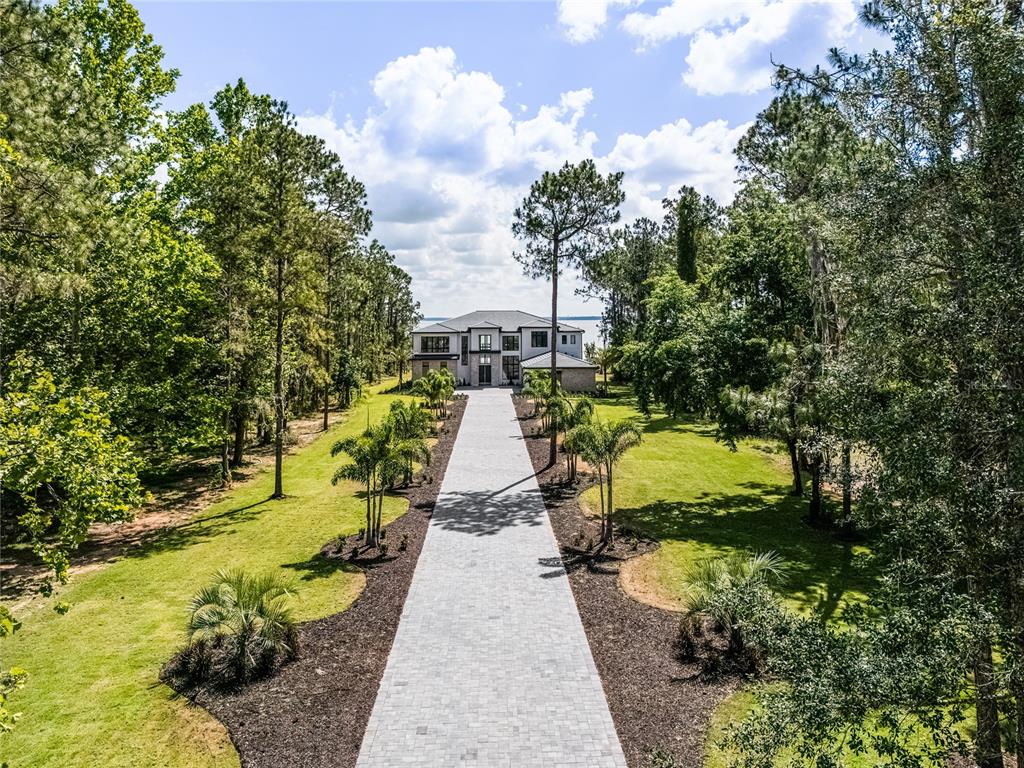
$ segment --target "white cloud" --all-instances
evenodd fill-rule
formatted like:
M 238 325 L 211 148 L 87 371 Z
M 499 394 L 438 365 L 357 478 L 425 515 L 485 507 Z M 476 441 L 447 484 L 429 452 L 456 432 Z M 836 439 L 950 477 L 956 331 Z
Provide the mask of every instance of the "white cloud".
M 557 9 L 557 17 L 565 38 L 570 42 L 576 44 L 589 42 L 597 38 L 607 22 L 609 7 L 615 5 L 626 6 L 634 4 L 633 0 L 558 0 Z
M 536 177 L 569 161 L 594 156 L 598 136 L 583 125 L 596 95 L 588 87 L 562 93 L 557 104 L 544 105 L 526 114 L 505 108 L 506 90 L 488 73 L 462 71 L 450 48 L 428 48 L 388 63 L 372 81 L 375 103 L 363 118 L 338 121 L 330 114 L 300 117 L 300 129 L 321 136 L 340 156 L 348 169 L 366 184 L 375 222 L 373 235 L 396 254 L 396 260 L 414 276 L 414 291 L 428 314 L 454 314 L 488 305 L 519 306 L 542 314 L 549 300 L 547 284 L 526 279 L 511 256 L 517 245 L 511 234 L 512 212 Z M 719 119 L 696 127 L 681 119 L 640 135 L 618 135 L 608 153 L 595 158 L 603 171 L 625 170 L 627 202 L 623 210 L 624 221 L 640 215 L 661 217 L 660 200 L 686 183 L 725 202 L 732 198 L 733 148 L 745 126 L 731 126 Z M 562 305 L 573 312 L 586 307 L 573 293 L 574 279 L 568 275 L 561 296 Z
M 622 29 L 635 38 L 641 50 L 679 38 L 689 38 L 689 51 L 685 59 L 684 82 L 701 94 L 751 93 L 770 87 L 773 69 L 772 56 L 786 41 L 798 43 L 801 60 L 793 63 L 804 64 L 803 58 L 808 54 L 819 59 L 829 46 L 849 42 L 859 30 L 854 0 L 675 0 L 653 13 L 632 12 L 621 23 Z

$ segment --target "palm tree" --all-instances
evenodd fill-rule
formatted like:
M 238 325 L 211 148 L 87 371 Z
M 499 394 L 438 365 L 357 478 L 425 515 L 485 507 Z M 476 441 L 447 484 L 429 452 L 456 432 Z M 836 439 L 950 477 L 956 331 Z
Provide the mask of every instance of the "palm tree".
M 276 574 L 253 576 L 239 570 L 220 570 L 211 584 L 202 588 L 190 601 L 188 627 L 188 655 L 196 663 L 190 673 L 211 677 L 220 684 L 246 683 L 269 670 L 279 658 L 293 658 L 298 651 L 298 634 L 296 625 L 287 605 L 287 598 L 294 593 L 288 582 Z
M 724 557 L 698 560 L 686 573 L 685 578 L 688 601 L 687 620 L 692 624 L 699 616 L 708 616 L 720 628 L 728 633 L 729 653 L 737 655 L 745 651 L 745 641 L 732 603 L 726 598 L 729 593 L 744 592 L 759 586 L 772 587 L 784 582 L 787 572 L 786 562 L 773 551 L 748 556 L 740 552 Z
M 594 409 L 593 401 L 586 397 L 582 397 L 575 400 L 560 394 L 550 401 L 547 411 L 549 428 L 555 431 L 564 433 L 563 445 L 566 455 L 567 481 L 571 483 L 576 480 L 576 459 L 578 455 L 578 439 L 569 439 L 569 434 L 575 427 L 590 423 L 593 417 Z
M 453 375 L 447 368 L 429 371 L 415 382 L 413 392 L 426 400 L 428 405 L 439 419 L 447 415 L 447 402 L 455 390 L 455 380 Z
M 393 488 L 400 477 L 411 474 L 410 466 L 416 461 L 429 462 L 430 455 L 425 439 L 421 436 L 403 436 L 394 419 L 388 418 L 381 423 L 367 428 L 361 436 L 342 439 L 332 447 L 332 455 L 345 452 L 353 461 L 338 468 L 331 479 L 334 484 L 343 478 L 364 484 L 367 496 L 366 525 L 366 547 L 379 548 L 384 498 L 387 491 Z
M 374 441 L 369 429 L 361 435 L 344 438 L 336 442 L 331 449 L 332 457 L 344 452 L 352 460 L 337 469 L 332 477 L 332 486 L 342 480 L 349 480 L 360 483 L 364 486 L 366 497 L 366 546 L 376 546 L 377 542 L 374 533 L 374 504 L 378 472 L 381 458 L 378 445 Z
M 430 432 L 431 420 L 425 411 L 415 403 L 401 400 L 397 400 L 391 403 L 388 418 L 397 437 L 401 440 L 424 440 Z M 412 481 L 413 467 L 413 459 L 410 458 L 405 469 L 405 484 L 408 485 Z
M 614 512 L 613 481 L 613 468 L 629 448 L 639 444 L 642 440 L 642 430 L 639 424 L 630 419 L 616 422 L 593 421 L 573 429 L 572 444 L 590 465 L 597 468 L 601 498 L 601 540 L 604 545 L 612 544 L 614 538 L 612 521 Z
M 540 417 L 542 421 L 542 429 L 547 432 L 548 426 L 548 406 L 561 389 L 556 382 L 554 389 L 556 394 L 553 398 L 552 391 L 550 372 L 546 370 L 530 370 L 525 373 L 522 395 L 532 400 L 534 409 L 533 413 L 534 417 Z
M 597 348 L 589 357 L 590 361 L 601 368 L 603 379 L 603 387 L 606 395 L 608 391 L 608 376 L 609 368 L 615 364 L 620 356 L 619 350 L 613 347 L 605 347 Z

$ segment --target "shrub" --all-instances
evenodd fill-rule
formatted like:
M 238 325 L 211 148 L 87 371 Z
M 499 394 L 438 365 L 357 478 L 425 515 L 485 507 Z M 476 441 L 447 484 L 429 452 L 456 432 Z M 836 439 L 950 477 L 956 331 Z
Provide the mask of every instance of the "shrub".
M 770 590 L 785 579 L 786 567 L 784 562 L 774 551 L 751 556 L 735 555 L 698 561 L 687 573 L 688 610 L 681 621 L 679 643 L 681 655 L 688 660 L 699 659 L 706 674 L 717 675 L 731 670 L 751 672 L 761 669 L 763 665 L 762 650 L 747 637 L 744 627 L 748 614 L 757 613 L 766 605 L 774 605 L 776 601 Z
M 221 570 L 211 583 L 197 592 L 190 602 L 186 646 L 169 664 L 167 674 L 191 686 L 209 682 L 217 687 L 231 687 L 248 683 L 268 674 L 279 664 L 296 656 L 298 651 L 297 626 L 287 606 L 287 600 L 294 590 L 279 575 L 251 575 L 239 570 Z

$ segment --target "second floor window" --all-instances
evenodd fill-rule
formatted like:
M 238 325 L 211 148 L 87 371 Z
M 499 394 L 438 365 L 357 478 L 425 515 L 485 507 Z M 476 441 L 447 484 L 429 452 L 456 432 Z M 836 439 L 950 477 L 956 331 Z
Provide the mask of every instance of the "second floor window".
M 480 350 L 491 350 L 491 335 L 487 334 L 481 334 L 478 338 Z
M 425 336 L 421 338 L 421 352 L 426 353 L 445 353 L 449 352 L 449 337 L 445 336 Z
M 548 331 L 531 331 L 531 346 L 535 348 L 540 347 L 548 347 Z
M 502 347 L 503 351 L 519 351 L 519 336 L 504 336 L 502 339 Z

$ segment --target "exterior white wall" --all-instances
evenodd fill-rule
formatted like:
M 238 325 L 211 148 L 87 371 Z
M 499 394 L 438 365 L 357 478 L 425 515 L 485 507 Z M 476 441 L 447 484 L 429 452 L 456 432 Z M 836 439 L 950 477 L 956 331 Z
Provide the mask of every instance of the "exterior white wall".
M 469 329 L 466 333 L 453 332 L 448 334 L 432 333 L 413 333 L 413 355 L 423 354 L 422 341 L 423 336 L 447 336 L 449 340 L 449 354 L 458 356 L 458 359 L 440 361 L 435 359 L 429 361 L 430 369 L 437 370 L 443 361 L 459 383 L 468 382 L 470 386 L 478 386 L 479 380 L 480 336 L 491 335 L 491 345 L 492 385 L 501 385 L 503 375 L 502 356 L 517 355 L 522 361 L 550 351 L 550 328 L 497 329 L 493 327 Z M 566 330 L 555 335 L 557 351 L 579 358 L 583 357 L 583 332 Z M 549 345 L 533 347 L 530 341 L 534 330 L 547 331 Z M 503 351 L 502 336 L 517 336 L 519 340 L 519 351 Z M 463 366 L 461 359 L 463 336 L 470 338 L 468 364 Z M 412 379 L 422 376 L 424 361 L 414 360 L 412 364 Z M 566 343 L 562 343 L 563 334 L 566 338 Z

